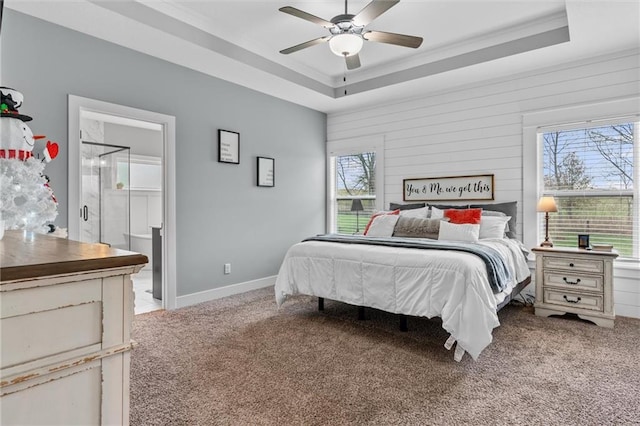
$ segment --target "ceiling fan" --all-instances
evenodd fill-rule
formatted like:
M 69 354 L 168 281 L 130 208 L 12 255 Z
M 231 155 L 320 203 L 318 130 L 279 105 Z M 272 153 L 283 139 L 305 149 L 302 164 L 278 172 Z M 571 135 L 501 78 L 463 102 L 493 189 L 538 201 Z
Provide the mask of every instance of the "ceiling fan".
M 373 0 L 356 15 L 349 14 L 347 8 L 347 0 L 345 0 L 345 13 L 334 17 L 329 21 L 290 6 L 283 7 L 278 10 L 283 12 L 319 25 L 329 30 L 330 35 L 314 39 L 279 51 L 283 54 L 289 54 L 319 44 L 328 42 L 332 52 L 345 58 L 347 69 L 352 70 L 361 67 L 359 55 L 364 40 L 414 48 L 418 48 L 424 40 L 420 37 L 377 31 L 364 31 L 365 27 L 401 0 Z

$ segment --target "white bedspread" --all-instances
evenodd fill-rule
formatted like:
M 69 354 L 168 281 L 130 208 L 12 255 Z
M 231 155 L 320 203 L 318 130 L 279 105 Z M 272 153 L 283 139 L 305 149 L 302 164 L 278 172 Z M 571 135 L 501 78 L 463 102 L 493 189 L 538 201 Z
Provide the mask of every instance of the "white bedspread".
M 413 316 L 442 317 L 442 327 L 458 342 L 458 361 L 466 350 L 475 360 L 492 339 L 492 330 L 499 325 L 496 307 L 519 281 L 524 280 L 530 273 L 518 242 L 509 239 L 482 240 L 481 244 L 488 245 L 499 251 L 503 257 L 514 278 L 506 291 L 500 294 L 493 294 L 490 287 L 484 262 L 474 254 L 443 250 L 429 250 L 310 241 L 295 244 L 289 249 L 281 266 L 275 285 L 275 295 L 278 306 L 285 302 L 287 296 L 301 294 L 327 298 L 359 306 L 365 306 Z

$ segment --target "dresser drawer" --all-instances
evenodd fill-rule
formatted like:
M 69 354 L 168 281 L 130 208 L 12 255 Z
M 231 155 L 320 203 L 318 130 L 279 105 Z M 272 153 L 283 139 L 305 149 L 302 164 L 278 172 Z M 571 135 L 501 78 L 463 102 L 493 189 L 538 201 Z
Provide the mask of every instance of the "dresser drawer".
M 564 292 L 560 290 L 556 290 L 545 288 L 544 291 L 544 303 L 558 305 L 568 307 L 603 312 L 603 295 L 593 295 L 570 292 Z
M 591 273 L 598 273 L 602 274 L 604 271 L 604 264 L 602 260 L 578 259 L 567 258 L 563 257 L 545 256 L 543 264 L 545 270 L 550 269 L 566 270 Z
M 600 275 L 577 274 L 567 271 L 568 273 L 552 271 L 544 273 L 544 286 L 552 286 L 565 288 L 575 290 L 585 290 L 602 292 L 604 287 L 604 278 Z

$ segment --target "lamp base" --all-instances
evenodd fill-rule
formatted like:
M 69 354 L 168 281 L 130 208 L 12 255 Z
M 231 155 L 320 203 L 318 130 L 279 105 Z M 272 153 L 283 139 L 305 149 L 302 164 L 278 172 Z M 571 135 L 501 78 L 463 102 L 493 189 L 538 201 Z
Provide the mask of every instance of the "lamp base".
M 549 240 L 545 240 L 539 245 L 542 247 L 546 247 L 550 248 L 553 247 L 553 243 Z

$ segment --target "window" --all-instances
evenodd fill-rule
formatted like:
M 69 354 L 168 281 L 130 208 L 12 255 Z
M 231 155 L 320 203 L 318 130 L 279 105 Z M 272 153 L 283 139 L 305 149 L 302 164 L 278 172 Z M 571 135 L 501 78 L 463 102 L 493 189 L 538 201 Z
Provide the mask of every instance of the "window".
M 328 143 L 328 230 L 333 233 L 350 234 L 361 234 L 373 212 L 377 210 L 382 210 L 383 202 L 380 193 L 383 187 L 382 176 L 382 154 L 381 143 L 373 143 L 369 140 L 334 143 Z
M 375 170 L 376 166 L 376 152 L 364 152 L 356 154 L 339 156 L 335 157 L 335 199 L 337 216 L 336 221 L 336 233 L 359 234 L 364 228 L 360 222 L 360 216 L 367 220 L 375 210 L 376 200 Z
M 590 235 L 590 243 L 612 244 L 622 257 L 640 258 L 639 215 L 640 198 L 638 189 L 640 172 L 638 139 L 639 123 L 630 120 L 592 125 L 555 126 L 539 131 L 538 136 L 542 151 L 541 174 L 541 194 L 555 196 L 559 211 L 550 215 L 549 234 L 555 246 L 564 247 L 577 247 L 578 234 Z M 540 216 L 539 235 L 544 235 L 544 222 Z

